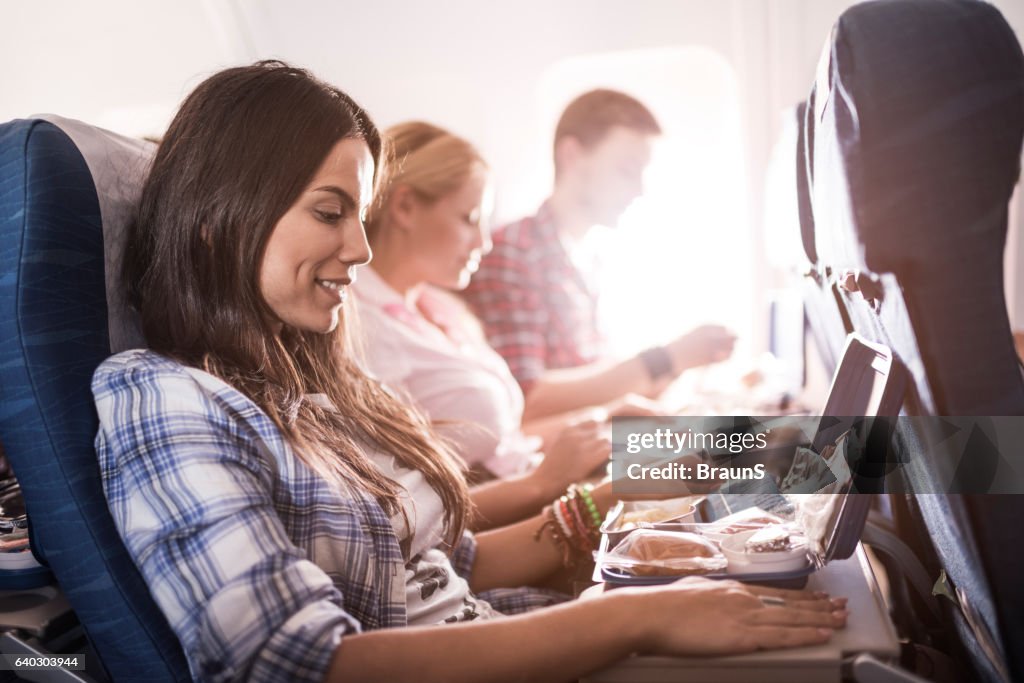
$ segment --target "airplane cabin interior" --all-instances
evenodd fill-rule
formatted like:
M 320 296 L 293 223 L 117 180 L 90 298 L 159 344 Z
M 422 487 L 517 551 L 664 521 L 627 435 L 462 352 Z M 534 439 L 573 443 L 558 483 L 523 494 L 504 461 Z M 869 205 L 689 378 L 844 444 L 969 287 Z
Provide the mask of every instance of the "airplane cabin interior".
M 0 92 L 0 681 L 575 680 L 606 683 L 1024 681 L 1024 364 L 1024 199 L 1020 190 L 1024 111 L 1024 4 L 1017 0 L 704 0 L 326 3 L 225 0 L 42 2 L 6 6 Z M 422 140 L 447 139 L 449 160 L 468 153 L 471 172 L 433 198 L 416 186 Z M 589 139 L 570 116 L 591 93 L 609 93 L 642 113 Z M 335 461 L 296 454 L 302 444 L 335 446 Z M 345 109 L 349 130 L 316 122 Z M 307 195 L 338 214 L 303 213 Z M 531 499 L 540 476 L 563 479 Z M 452 206 L 462 233 L 441 223 Z

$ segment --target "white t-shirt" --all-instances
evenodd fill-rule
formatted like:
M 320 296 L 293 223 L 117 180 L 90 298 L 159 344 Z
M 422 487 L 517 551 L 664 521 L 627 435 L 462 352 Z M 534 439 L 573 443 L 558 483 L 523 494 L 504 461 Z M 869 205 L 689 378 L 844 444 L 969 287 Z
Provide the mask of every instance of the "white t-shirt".
M 369 447 L 364 450 L 383 474 L 400 485 L 404 490 L 400 495 L 400 503 L 405 514 L 400 512 L 391 518 L 392 525 L 406 555 L 406 612 L 408 625 L 422 625 L 448 623 L 501 616 L 486 601 L 476 598 L 471 592 L 467 582 L 454 571 L 449 558 L 440 546 L 443 540 L 443 502 L 420 471 L 399 466 L 394 457 Z M 334 408 L 324 394 L 311 394 L 306 397 L 324 407 Z
M 477 598 L 472 594 L 466 581 L 454 572 L 448 556 L 438 547 L 442 540 L 443 524 L 442 500 L 426 481 L 421 472 L 399 466 L 392 456 L 371 452 L 370 456 L 385 475 L 397 482 L 405 489 L 401 504 L 413 528 L 411 538 L 401 513 L 391 519 L 398 537 L 409 547 L 409 555 L 406 565 L 406 609 L 408 625 L 420 625 L 457 622 L 483 618 L 493 618 L 499 615 L 487 602 Z
M 367 371 L 390 387 L 405 393 L 435 422 L 439 432 L 453 442 L 468 465 L 481 465 L 500 478 L 525 472 L 540 461 L 540 439 L 524 435 L 520 428 L 523 409 L 523 395 L 505 362 L 467 322 L 468 313 L 447 293 L 428 286 L 423 289 L 415 305 L 408 302 L 385 282 L 371 267 L 361 269 L 353 286 L 361 329 Z M 423 310 L 431 311 L 429 320 Z

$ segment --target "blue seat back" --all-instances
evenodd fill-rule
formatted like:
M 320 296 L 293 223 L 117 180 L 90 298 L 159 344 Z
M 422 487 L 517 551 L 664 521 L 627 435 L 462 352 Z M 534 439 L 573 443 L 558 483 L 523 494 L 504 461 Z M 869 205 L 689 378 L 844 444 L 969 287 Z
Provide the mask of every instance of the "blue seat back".
M 1003 257 L 1007 232 L 1007 205 L 1018 177 L 1024 125 L 1024 56 L 1013 32 L 995 8 L 973 0 L 878 0 L 853 6 L 836 23 L 819 66 L 817 80 L 803 116 L 803 144 L 798 167 L 805 190 L 801 215 L 805 247 L 818 272 L 829 277 L 837 314 L 848 329 L 893 348 L 909 371 L 912 387 L 904 412 L 920 415 L 993 416 L 1024 414 L 1024 385 L 1010 331 L 1003 288 Z M 913 504 L 924 525 L 911 530 L 930 550 L 962 593 L 967 608 L 952 612 L 950 622 L 980 678 L 1024 677 L 1024 589 L 1018 579 L 1024 574 L 1022 500 L 1014 495 L 917 495 Z M 897 456 L 918 466 L 911 485 L 928 494 L 936 461 L 922 460 L 922 437 L 907 420 L 895 431 L 894 446 Z M 846 271 L 858 273 L 851 286 L 837 287 Z M 997 657 L 987 655 L 988 639 L 994 642 Z
M 190 681 L 183 651 L 121 541 L 105 502 L 94 448 L 97 420 L 89 384 L 94 370 L 113 351 L 139 344 L 117 294 L 116 248 L 152 151 L 148 146 L 70 121 L 31 119 L 0 124 L 0 439 L 23 489 L 33 533 L 33 553 L 51 568 L 88 634 L 105 669 L 115 681 Z

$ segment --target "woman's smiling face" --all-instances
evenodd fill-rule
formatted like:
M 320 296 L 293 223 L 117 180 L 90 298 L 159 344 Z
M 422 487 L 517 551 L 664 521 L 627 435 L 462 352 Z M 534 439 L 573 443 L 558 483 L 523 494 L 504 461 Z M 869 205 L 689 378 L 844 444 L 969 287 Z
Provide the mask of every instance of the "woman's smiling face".
M 372 194 L 374 164 L 369 148 L 363 140 L 350 138 L 339 141 L 326 157 L 309 184 L 275 226 L 265 247 L 259 274 L 259 291 L 273 313 L 275 327 L 286 324 L 297 329 L 325 333 L 333 331 L 338 323 L 338 312 L 345 300 L 347 287 L 355 278 L 355 267 L 367 263 L 371 255 L 364 230 L 363 219 Z

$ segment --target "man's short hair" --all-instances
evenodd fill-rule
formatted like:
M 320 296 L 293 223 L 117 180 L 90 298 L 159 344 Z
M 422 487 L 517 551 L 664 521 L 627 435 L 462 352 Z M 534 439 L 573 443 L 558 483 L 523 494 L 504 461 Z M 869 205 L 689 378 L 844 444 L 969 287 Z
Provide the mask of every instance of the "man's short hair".
M 590 147 L 602 140 L 612 128 L 618 126 L 646 134 L 659 135 L 662 131 L 657 121 L 649 109 L 636 99 L 621 92 L 607 89 L 596 89 L 583 94 L 574 99 L 563 112 L 556 127 L 554 142 L 555 147 L 565 137 L 574 137 L 585 147 Z

